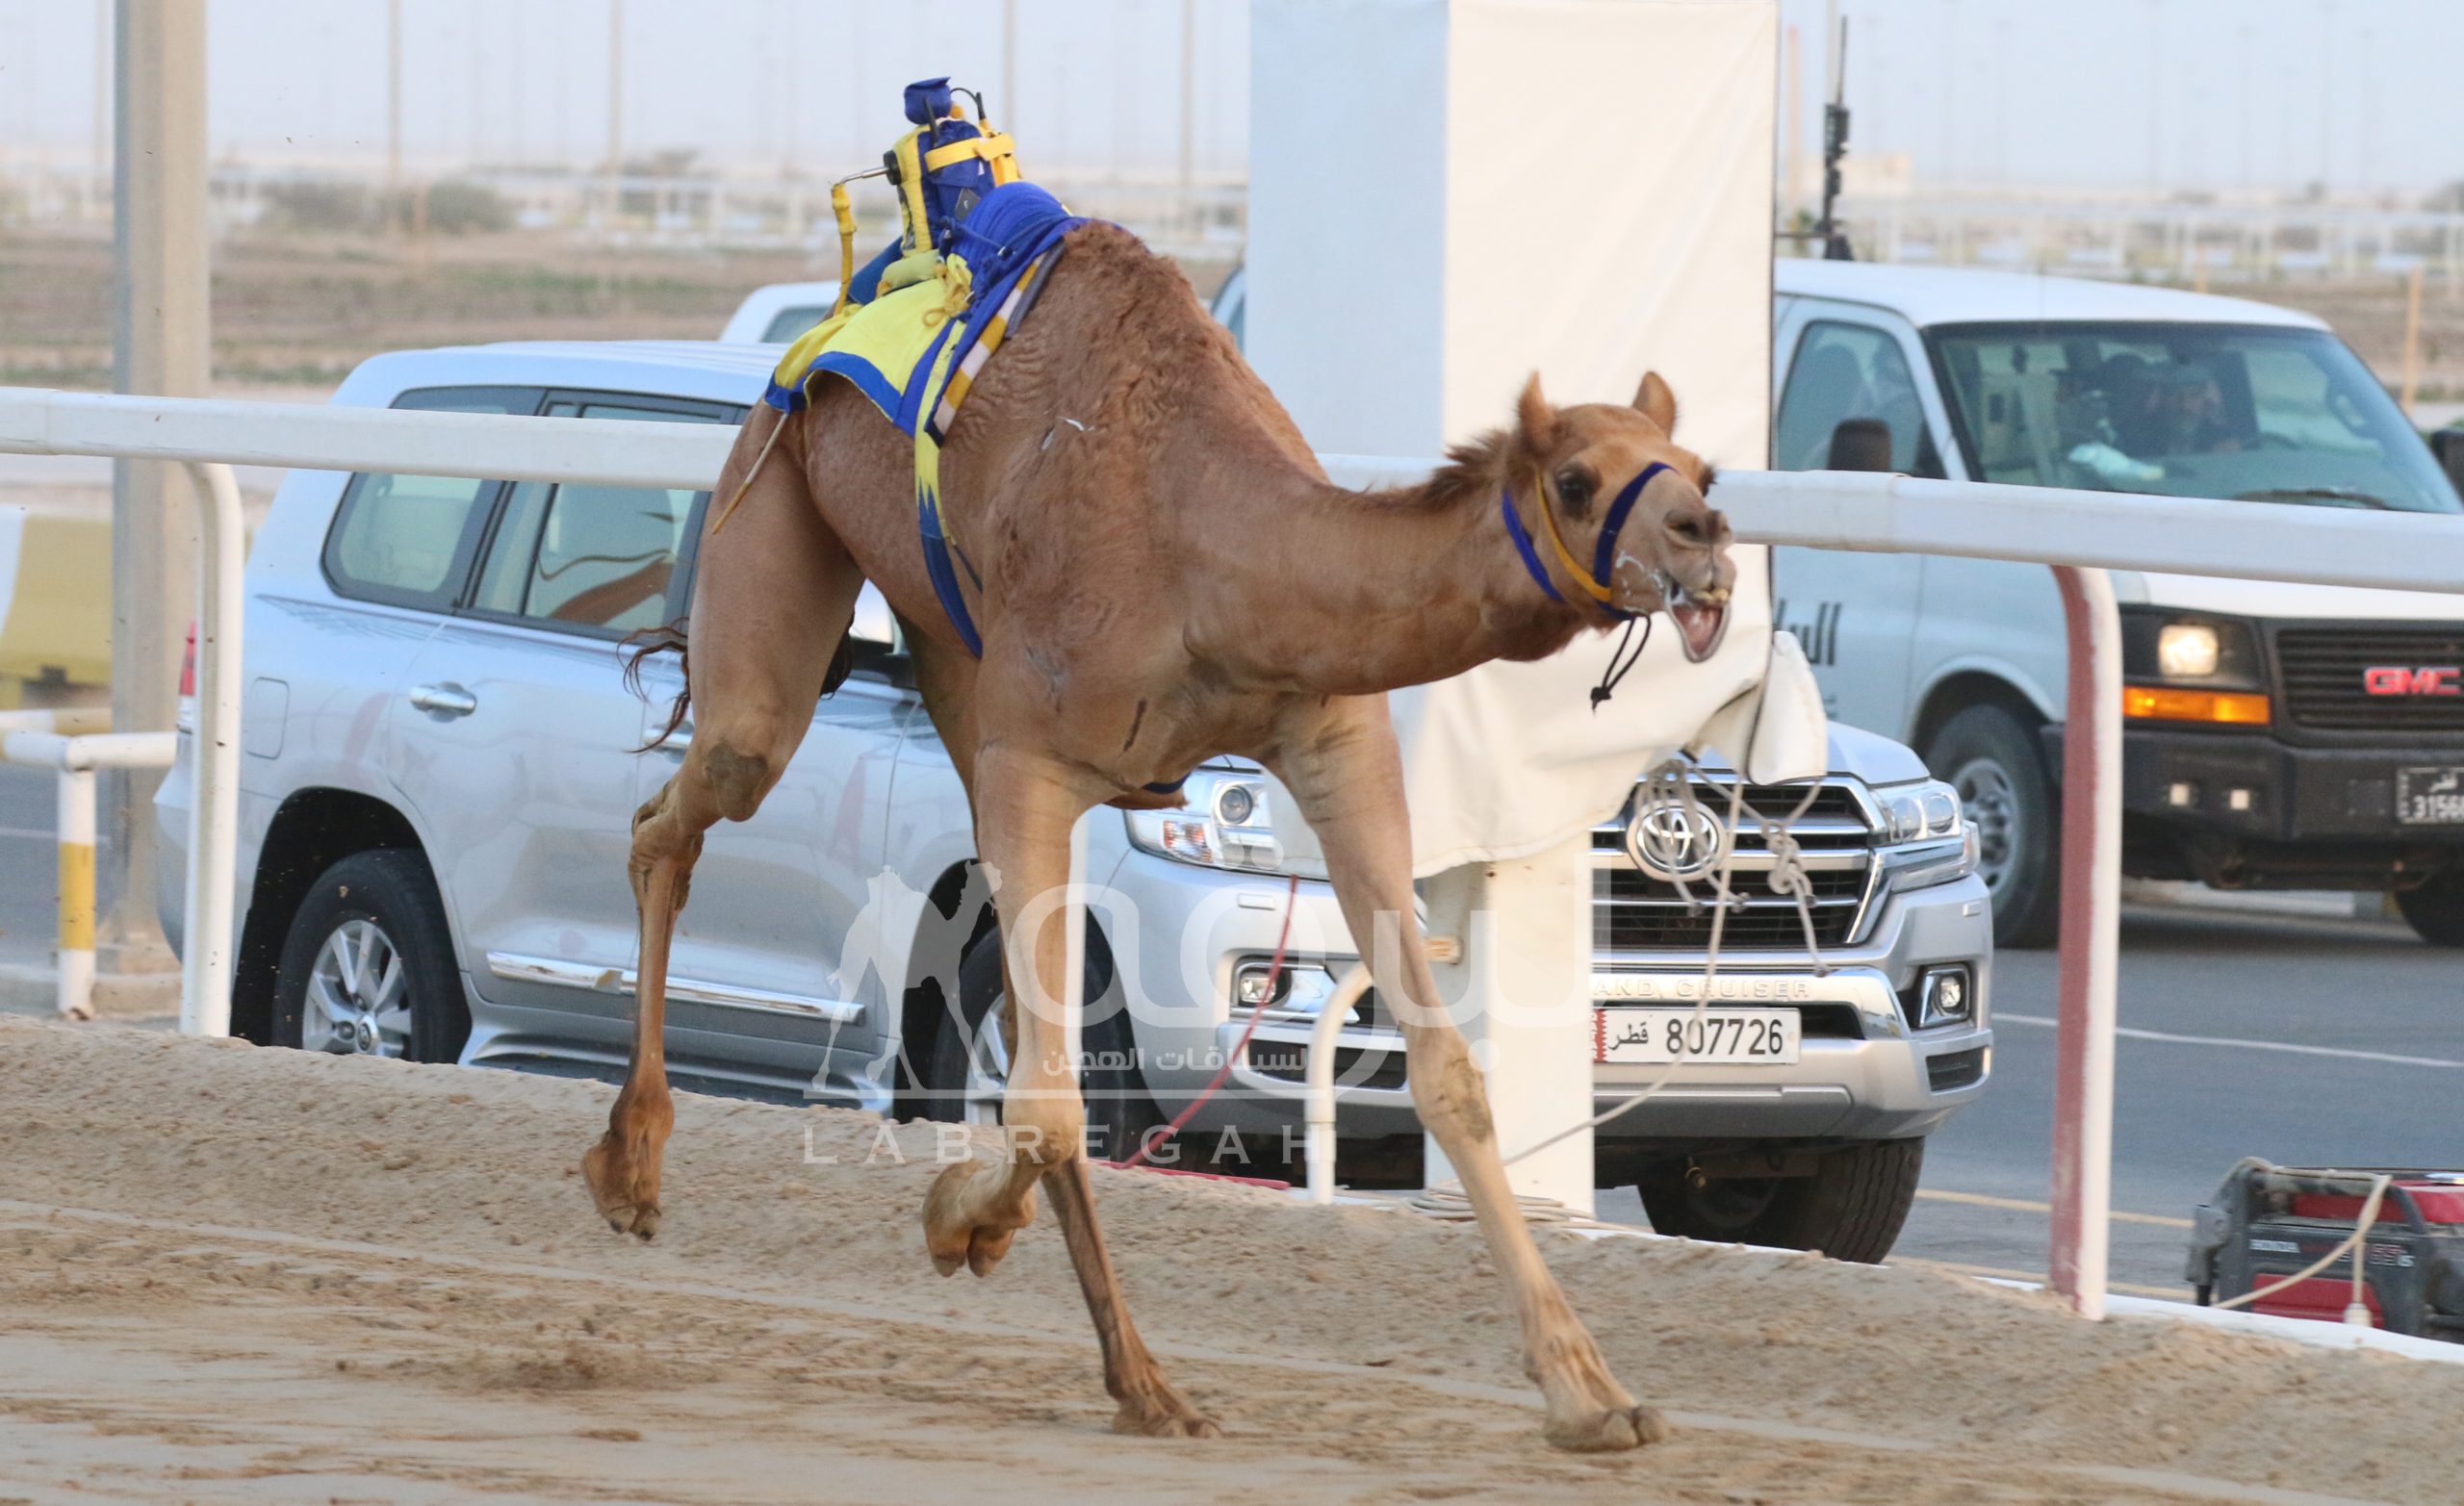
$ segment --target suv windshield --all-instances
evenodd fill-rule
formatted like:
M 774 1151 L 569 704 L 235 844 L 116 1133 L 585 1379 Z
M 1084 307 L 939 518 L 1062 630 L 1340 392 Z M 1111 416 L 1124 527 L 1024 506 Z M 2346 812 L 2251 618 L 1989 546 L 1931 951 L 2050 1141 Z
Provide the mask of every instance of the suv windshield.
M 2297 328 L 2157 322 L 1964 324 L 1935 328 L 1927 335 L 1945 376 L 1954 422 L 1974 474 L 1993 482 L 2443 513 L 2464 512 L 2456 492 L 2383 388 L 2343 344 L 2322 331 Z

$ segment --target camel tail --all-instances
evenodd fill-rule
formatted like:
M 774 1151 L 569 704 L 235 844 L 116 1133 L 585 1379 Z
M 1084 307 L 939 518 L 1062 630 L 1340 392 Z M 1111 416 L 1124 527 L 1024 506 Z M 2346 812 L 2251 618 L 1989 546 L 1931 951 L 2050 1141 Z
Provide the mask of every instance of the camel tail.
M 623 674 L 626 688 L 638 698 L 648 700 L 641 678 L 643 662 L 661 652 L 676 652 L 683 681 L 671 702 L 665 725 L 645 743 L 631 751 L 637 753 L 649 752 L 684 726 L 690 711 L 689 654 L 685 628 L 680 624 L 665 624 L 634 630 L 620 642 L 625 659 Z

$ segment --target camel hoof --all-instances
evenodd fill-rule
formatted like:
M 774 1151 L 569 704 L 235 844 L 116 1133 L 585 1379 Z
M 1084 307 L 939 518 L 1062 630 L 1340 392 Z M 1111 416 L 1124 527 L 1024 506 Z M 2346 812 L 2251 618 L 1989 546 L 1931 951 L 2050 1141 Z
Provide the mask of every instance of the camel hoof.
M 649 1240 L 656 1234 L 661 1222 L 660 1210 L 644 1178 L 625 1164 L 611 1135 L 593 1146 L 583 1159 L 582 1171 L 599 1212 L 613 1231 Z
M 1566 1420 L 1552 1419 L 1544 1428 L 1544 1440 L 1553 1446 L 1572 1452 L 1611 1452 L 1626 1451 L 1666 1441 L 1670 1431 L 1664 1417 L 1654 1407 L 1638 1406 L 1630 1408 L 1610 1408 L 1590 1412 Z
M 1008 1252 L 1017 1231 L 1033 1219 L 1036 1203 L 1031 1189 L 1020 1201 L 1014 1218 L 988 1216 L 981 1221 L 971 1219 L 964 1206 L 967 1185 L 979 1171 L 989 1169 L 983 1162 L 968 1161 L 949 1165 L 937 1176 L 928 1194 L 923 1213 L 928 1252 L 937 1274 L 947 1277 L 963 1265 L 979 1278 L 988 1275 Z
M 1112 1431 L 1117 1434 L 1160 1438 L 1214 1438 L 1222 1436 L 1222 1428 L 1217 1420 L 1172 1397 L 1159 1403 L 1143 1405 L 1125 1401 L 1113 1420 Z
M 624 1206 L 603 1211 L 612 1231 L 621 1235 L 631 1235 L 646 1242 L 654 1237 L 660 1225 L 661 1215 L 656 1205 L 642 1206 Z

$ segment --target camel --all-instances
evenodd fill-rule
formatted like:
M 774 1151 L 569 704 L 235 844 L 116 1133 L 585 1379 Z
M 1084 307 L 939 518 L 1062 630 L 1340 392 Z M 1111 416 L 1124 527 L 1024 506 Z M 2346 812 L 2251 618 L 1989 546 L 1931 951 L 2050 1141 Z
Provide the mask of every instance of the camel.
M 1676 399 L 1655 372 L 1629 405 L 1552 406 L 1532 377 L 1507 428 L 1462 447 L 1422 486 L 1358 494 L 1329 484 L 1298 431 L 1172 266 L 1116 226 L 1076 227 L 1036 310 L 988 364 L 949 435 L 940 472 L 955 539 L 982 581 L 967 592 L 984 656 L 972 658 L 936 598 L 918 541 L 912 445 L 843 380 L 824 380 L 800 415 L 759 406 L 743 426 L 714 496 L 741 498 L 725 528 L 705 528 L 690 612 L 686 685 L 696 729 L 682 766 L 635 815 L 629 875 L 641 912 L 637 1014 L 629 1075 L 583 1168 L 600 1212 L 615 1229 L 648 1238 L 662 1221 L 660 1161 L 674 1117 L 661 1050 L 669 939 L 707 828 L 753 815 L 798 748 L 867 578 L 901 619 L 921 697 L 971 799 L 980 862 L 994 881 L 1013 1038 L 1000 1153 L 945 1166 L 925 1198 L 924 1241 L 937 1270 L 991 1273 L 1047 1188 L 1097 1335 L 1118 1432 L 1194 1438 L 1219 1429 L 1173 1389 L 1140 1338 L 1100 1236 L 1083 1140 L 1085 1110 L 1063 1043 L 1063 927 L 1019 925 L 1035 898 L 1066 883 L 1071 824 L 1093 804 L 1167 808 L 1174 782 L 1218 753 L 1255 757 L 1279 779 L 1318 834 L 1352 936 L 1400 927 L 1374 982 L 1389 1000 L 1437 1001 L 1415 913 L 1401 765 L 1383 693 L 1457 674 L 1492 658 L 1534 659 L 1631 615 L 1669 608 L 1694 657 L 1714 647 L 1733 576 L 1726 522 L 1704 502 L 1709 469 L 1672 441 Z M 1619 1386 L 1544 1264 L 1507 1187 L 1479 1071 L 1444 1010 L 1404 1009 L 1408 1078 L 1417 1111 L 1461 1179 L 1520 1319 L 1526 1369 L 1545 1395 L 1547 1441 L 1576 1450 L 1630 1449 L 1664 1437 L 1664 1423 Z M 1603 519 L 1613 510 L 1623 525 L 1602 549 Z

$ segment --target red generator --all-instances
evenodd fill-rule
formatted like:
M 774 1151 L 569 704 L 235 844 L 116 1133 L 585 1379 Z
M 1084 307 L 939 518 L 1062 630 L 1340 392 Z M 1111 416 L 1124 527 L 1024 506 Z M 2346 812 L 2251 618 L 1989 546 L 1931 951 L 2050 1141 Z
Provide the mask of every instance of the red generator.
M 2464 1170 L 2281 1168 L 2250 1160 L 2229 1173 L 2212 1202 L 2195 1208 L 2186 1273 L 2202 1307 L 2263 1289 L 2246 1310 L 2284 1317 L 2342 1322 L 2351 1293 L 2350 1251 L 2312 1277 L 2289 1283 L 2353 1234 L 2371 1188 L 2382 1174 L 2391 1180 L 2365 1245 L 2363 1301 L 2374 1326 L 2394 1333 L 2464 1342 Z

